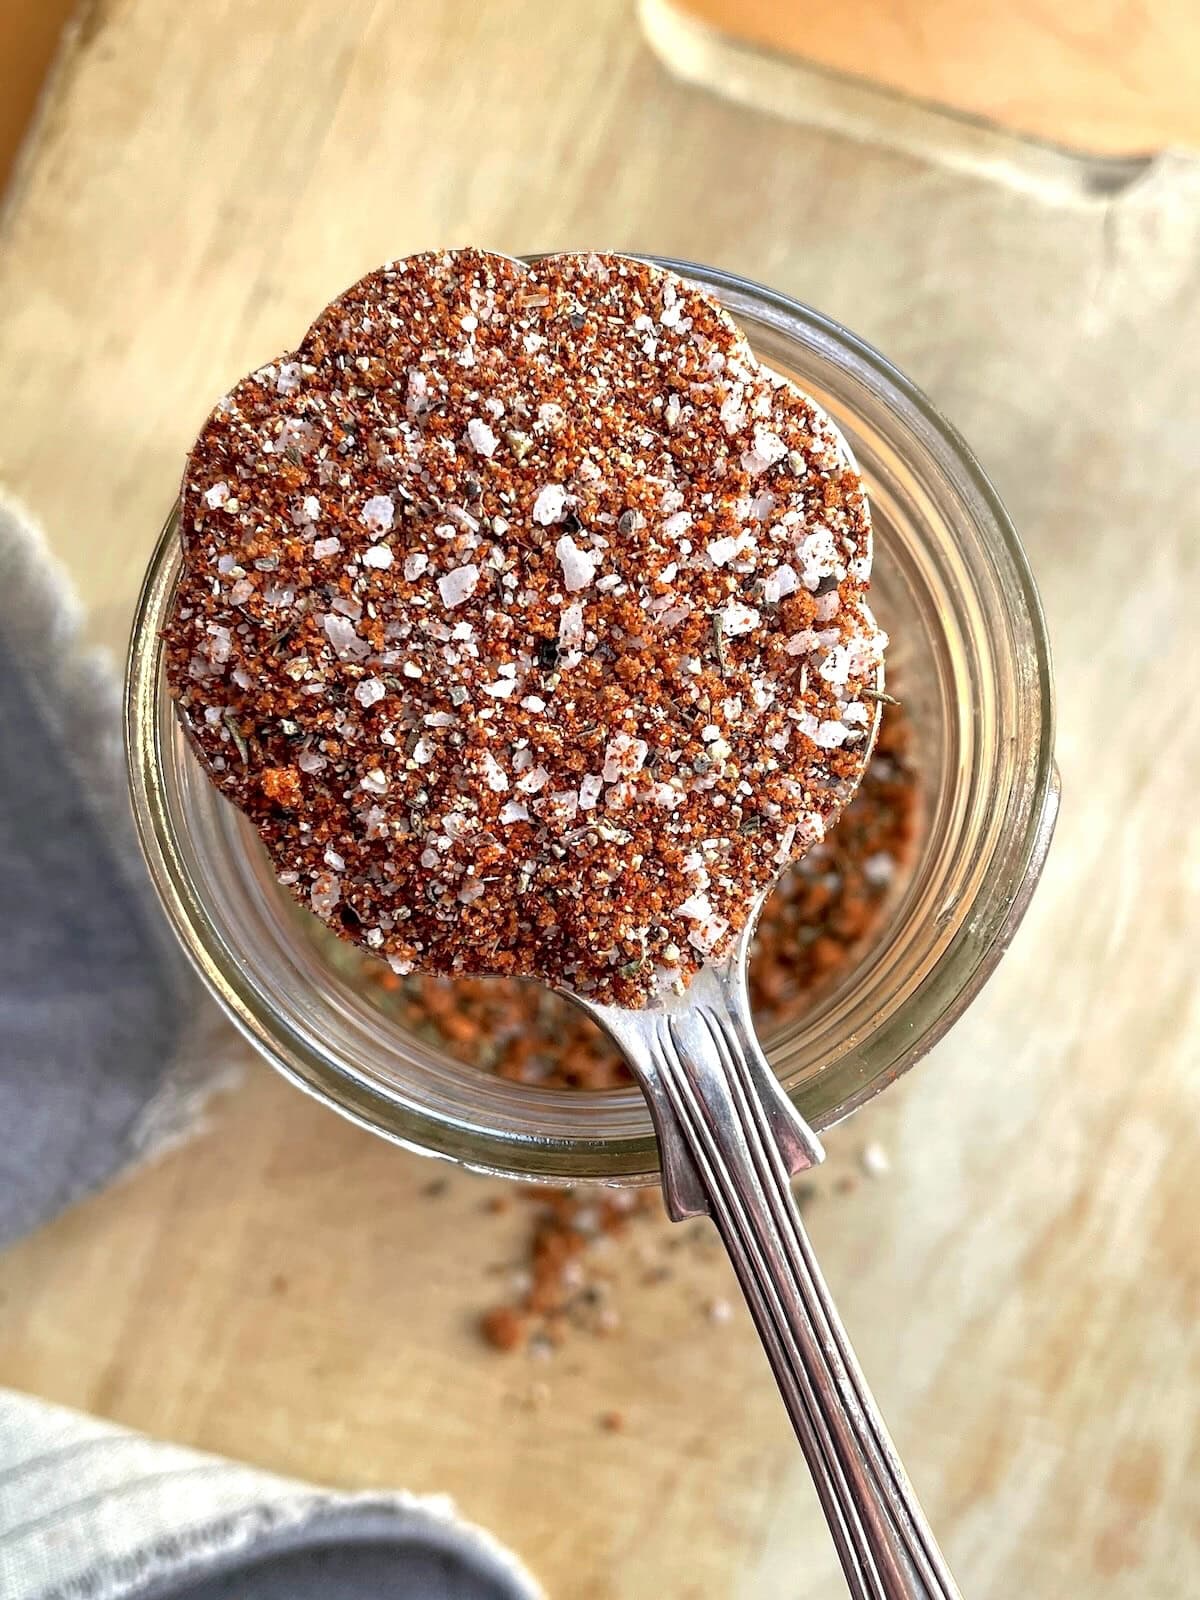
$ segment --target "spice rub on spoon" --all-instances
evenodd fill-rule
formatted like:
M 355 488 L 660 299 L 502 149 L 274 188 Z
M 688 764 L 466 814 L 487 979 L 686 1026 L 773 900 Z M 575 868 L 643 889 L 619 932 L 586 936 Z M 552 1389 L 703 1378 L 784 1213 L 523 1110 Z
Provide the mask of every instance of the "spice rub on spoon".
M 677 276 L 621 256 L 561 255 L 533 263 L 463 249 L 389 263 L 332 303 L 293 353 L 251 374 L 216 406 L 189 458 L 183 489 L 184 568 L 165 638 L 169 680 L 181 719 L 214 782 L 256 825 L 283 883 L 337 931 L 385 957 L 398 972 L 524 974 L 571 994 L 615 1039 L 643 1087 L 658 1131 L 665 1197 L 673 1217 L 711 1213 L 726 1244 L 810 1467 L 853 1595 L 890 1600 L 957 1593 L 858 1369 L 791 1199 L 788 1176 L 822 1158 L 820 1145 L 777 1084 L 754 1038 L 744 972 L 755 912 L 782 869 L 822 837 L 860 781 L 875 733 L 884 642 L 864 600 L 871 560 L 869 517 L 860 479 L 832 423 L 792 386 L 764 367 L 715 299 Z
M 760 365 L 735 325 L 708 294 L 652 266 L 618 257 L 558 256 L 527 268 L 507 258 L 466 250 L 393 262 L 366 277 L 319 316 L 297 351 L 244 379 L 214 410 L 191 454 L 182 491 L 187 560 L 168 634 L 169 678 L 181 714 L 216 783 L 256 824 L 284 882 L 330 925 L 386 957 L 397 971 L 503 972 L 563 983 L 595 998 L 635 1006 L 729 948 L 761 890 L 822 835 L 857 784 L 875 713 L 870 699 L 884 643 L 864 604 L 871 541 L 863 489 L 831 424 L 800 393 Z

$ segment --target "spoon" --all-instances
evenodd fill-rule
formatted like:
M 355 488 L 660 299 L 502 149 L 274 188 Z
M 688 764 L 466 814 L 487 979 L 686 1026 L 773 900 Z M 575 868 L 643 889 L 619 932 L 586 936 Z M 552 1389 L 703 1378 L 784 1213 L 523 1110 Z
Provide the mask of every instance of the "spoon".
M 853 1600 L 956 1600 L 958 1591 L 870 1393 L 818 1265 L 788 1181 L 825 1158 L 821 1144 L 783 1091 L 757 1042 L 746 981 L 750 943 L 766 890 L 729 955 L 700 969 L 684 993 L 659 996 L 638 1011 L 589 1001 L 584 995 L 570 994 L 616 1042 L 644 1092 L 657 1131 L 666 1209 L 675 1222 L 707 1213 L 723 1239 L 809 1467 Z

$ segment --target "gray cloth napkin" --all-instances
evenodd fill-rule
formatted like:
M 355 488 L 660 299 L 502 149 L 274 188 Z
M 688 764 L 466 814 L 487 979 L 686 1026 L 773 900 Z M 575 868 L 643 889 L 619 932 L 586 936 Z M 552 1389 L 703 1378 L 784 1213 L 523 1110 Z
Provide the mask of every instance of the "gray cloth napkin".
M 0 1131 L 0 1247 L 129 1165 L 187 1134 L 195 1126 L 207 1093 L 231 1075 L 239 1053 L 235 1037 L 200 994 L 152 899 L 132 834 L 121 753 L 120 685 L 113 663 L 79 647 L 79 606 L 34 526 L 18 506 L 0 495 Z
M 518 1562 L 490 1535 L 461 1521 L 446 1498 L 393 1494 L 336 1495 L 160 1442 L 0 1389 L 0 1595 L 6 1600 L 538 1600 L 543 1591 Z

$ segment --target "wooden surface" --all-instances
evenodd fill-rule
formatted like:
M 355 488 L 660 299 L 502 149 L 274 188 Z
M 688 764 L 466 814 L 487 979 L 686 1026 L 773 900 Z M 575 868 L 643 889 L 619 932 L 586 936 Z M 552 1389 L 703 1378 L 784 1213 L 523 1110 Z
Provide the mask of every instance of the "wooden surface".
M 623 0 L 469 7 L 343 0 L 209 0 L 182 27 L 169 0 L 107 0 L 61 83 L 36 161 L 0 242 L 1 479 L 32 505 L 86 596 L 91 638 L 121 647 L 135 587 L 198 422 L 231 379 L 286 346 L 327 298 L 381 258 L 466 240 L 508 251 L 578 245 L 655 249 L 730 266 L 816 303 L 869 337 L 926 386 L 977 446 L 1026 535 L 1057 645 L 1065 808 L 1043 888 L 1000 974 L 932 1060 L 834 1141 L 843 1172 L 875 1133 L 892 1151 L 891 1175 L 815 1204 L 810 1226 L 879 1399 L 971 1600 L 1027 1595 L 1192 1600 L 1200 1554 L 1196 1206 L 1200 1086 L 1195 951 L 1200 945 L 1195 561 L 1200 421 L 1200 173 L 1167 159 L 1122 194 L 1060 207 L 919 160 L 783 125 L 671 81 L 644 46 Z M 512 1255 L 521 1214 L 480 1210 L 496 1186 L 458 1174 L 440 1200 L 423 1194 L 432 1169 L 353 1130 L 253 1064 L 200 1139 L 45 1228 L 0 1260 L 0 1380 L 190 1443 L 331 1483 L 443 1489 L 522 1552 L 557 1596 L 811 1600 L 840 1593 L 828 1541 L 745 1317 L 714 1327 L 703 1308 L 730 1280 L 701 1230 L 682 1246 L 670 1284 L 622 1287 L 623 1330 L 545 1363 L 494 1356 L 476 1343 L 471 1320 Z M 598 1428 L 609 1408 L 627 1415 L 623 1434 Z
M 1200 148 L 1200 12 L 1191 0 L 1062 0 L 1051 7 L 1035 0 L 845 0 L 833 5 L 787 0 L 670 0 L 678 9 L 739 39 L 899 91 L 914 98 L 1084 152 L 1117 155 L 1154 151 L 1174 144 Z
M 0 8 L 0 71 L 3 91 L 0 95 L 0 200 L 33 117 L 65 26 L 76 7 L 76 0 L 6 0 Z

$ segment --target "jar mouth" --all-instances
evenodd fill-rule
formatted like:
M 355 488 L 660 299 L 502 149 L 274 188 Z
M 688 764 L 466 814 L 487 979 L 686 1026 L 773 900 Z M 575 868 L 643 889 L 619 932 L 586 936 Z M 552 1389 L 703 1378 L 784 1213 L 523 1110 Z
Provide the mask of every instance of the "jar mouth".
M 866 481 L 875 527 L 875 605 L 894 642 L 890 662 L 917 727 L 917 761 L 925 776 L 922 832 L 913 867 L 863 958 L 809 1010 L 765 1040 L 772 1062 L 801 1113 L 820 1130 L 872 1097 L 930 1049 L 983 986 L 1019 923 L 1044 862 L 1057 808 L 1050 649 L 1032 573 L 1003 506 L 969 449 L 923 394 L 871 347 L 814 310 L 738 277 L 696 264 L 645 257 L 702 284 L 720 298 L 762 359 L 813 396 L 845 434 Z M 331 968 L 275 874 L 250 824 L 215 790 L 188 747 L 167 691 L 161 637 L 181 568 L 177 506 L 160 535 L 136 609 L 126 683 L 126 736 L 132 799 L 142 849 L 164 908 L 206 985 L 250 1041 L 293 1081 L 359 1123 L 401 1144 L 505 1175 L 562 1182 L 657 1180 L 657 1150 L 646 1104 L 638 1090 L 553 1090 L 499 1079 L 461 1064 L 379 1014 L 352 983 Z

